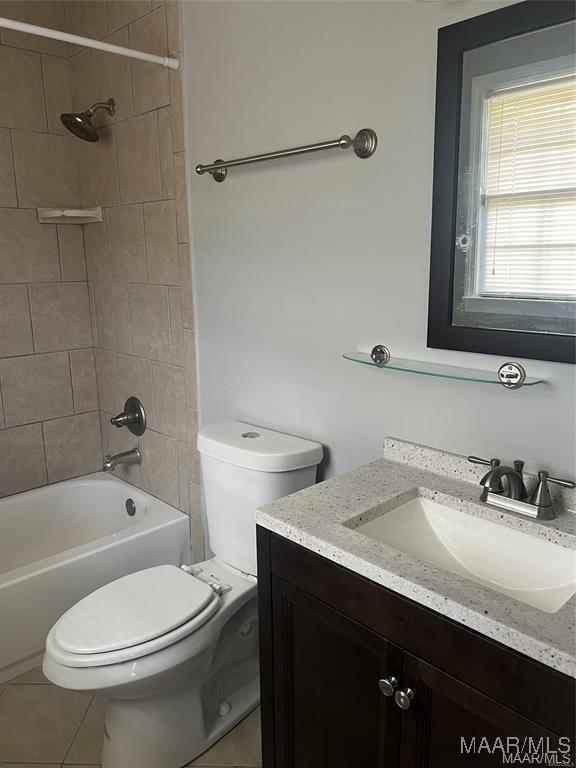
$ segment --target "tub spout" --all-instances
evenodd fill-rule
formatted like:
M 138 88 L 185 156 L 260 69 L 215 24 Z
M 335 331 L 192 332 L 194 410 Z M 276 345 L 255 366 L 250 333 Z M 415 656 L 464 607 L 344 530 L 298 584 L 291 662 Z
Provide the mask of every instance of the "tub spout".
M 133 449 L 113 455 L 106 455 L 103 467 L 103 472 L 111 472 L 115 469 L 117 465 L 123 464 L 128 465 L 137 464 L 141 464 L 142 457 L 138 448 L 133 448 Z

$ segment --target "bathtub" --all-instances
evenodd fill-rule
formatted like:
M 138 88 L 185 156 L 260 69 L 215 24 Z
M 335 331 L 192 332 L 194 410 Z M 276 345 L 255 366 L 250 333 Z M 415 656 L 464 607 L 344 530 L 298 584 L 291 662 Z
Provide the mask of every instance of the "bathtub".
M 164 563 L 177 564 L 190 563 L 190 536 L 187 516 L 165 503 L 110 475 L 98 473 L 0 499 L 0 683 L 26 671 L 40 663 L 48 630 L 64 611 L 84 596 L 108 582 L 134 571 Z M 126 503 L 130 498 L 136 507 Z M 134 514 L 129 516 L 127 505 Z

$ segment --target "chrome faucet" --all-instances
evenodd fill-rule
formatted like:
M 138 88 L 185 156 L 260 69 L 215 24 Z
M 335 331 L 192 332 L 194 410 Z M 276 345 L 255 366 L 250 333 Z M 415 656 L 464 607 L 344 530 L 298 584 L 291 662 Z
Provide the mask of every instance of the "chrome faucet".
M 575 482 L 549 476 L 548 472 L 542 471 L 538 472 L 538 482 L 530 495 L 526 488 L 522 474 L 524 462 L 516 459 L 513 467 L 503 466 L 497 458 L 488 460 L 474 456 L 469 456 L 467 460 L 473 463 L 492 467 L 479 482 L 482 487 L 481 500 L 494 506 L 516 512 L 530 517 L 548 521 L 556 518 L 556 514 L 548 487 L 549 482 L 568 488 L 576 488 Z
M 103 467 L 103 472 L 112 472 L 118 465 L 122 464 L 126 465 L 141 464 L 142 459 L 141 454 L 138 448 L 134 448 L 114 455 L 106 455 Z
M 499 459 L 486 460 L 475 456 L 471 456 L 467 459 L 472 463 L 488 465 L 492 468 L 483 476 L 479 483 L 483 486 L 481 501 L 486 501 L 489 493 L 502 494 L 510 498 L 517 500 L 523 500 L 527 498 L 527 492 L 522 473 L 524 462 L 520 460 L 514 461 L 514 467 L 502 466 Z M 501 481 L 505 480 L 505 484 Z

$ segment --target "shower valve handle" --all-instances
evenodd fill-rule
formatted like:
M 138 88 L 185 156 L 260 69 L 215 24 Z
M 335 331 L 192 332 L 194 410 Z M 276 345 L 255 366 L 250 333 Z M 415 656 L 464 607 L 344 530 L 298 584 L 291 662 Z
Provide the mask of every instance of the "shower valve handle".
M 125 403 L 123 412 L 111 418 L 111 423 L 118 428 L 127 426 L 130 432 L 137 436 L 141 436 L 146 431 L 146 415 L 142 404 L 138 398 L 134 397 L 129 397 Z

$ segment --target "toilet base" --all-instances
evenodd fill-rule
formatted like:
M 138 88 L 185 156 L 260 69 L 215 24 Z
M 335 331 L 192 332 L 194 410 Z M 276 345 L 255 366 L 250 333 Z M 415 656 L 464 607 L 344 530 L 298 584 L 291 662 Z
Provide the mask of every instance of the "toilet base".
M 203 691 L 193 690 L 186 683 L 146 698 L 110 701 L 106 714 L 102 754 L 102 768 L 180 768 L 200 755 L 221 738 L 259 704 L 259 681 L 256 669 L 252 669 L 247 683 L 227 697 L 225 689 L 210 690 L 208 685 Z

